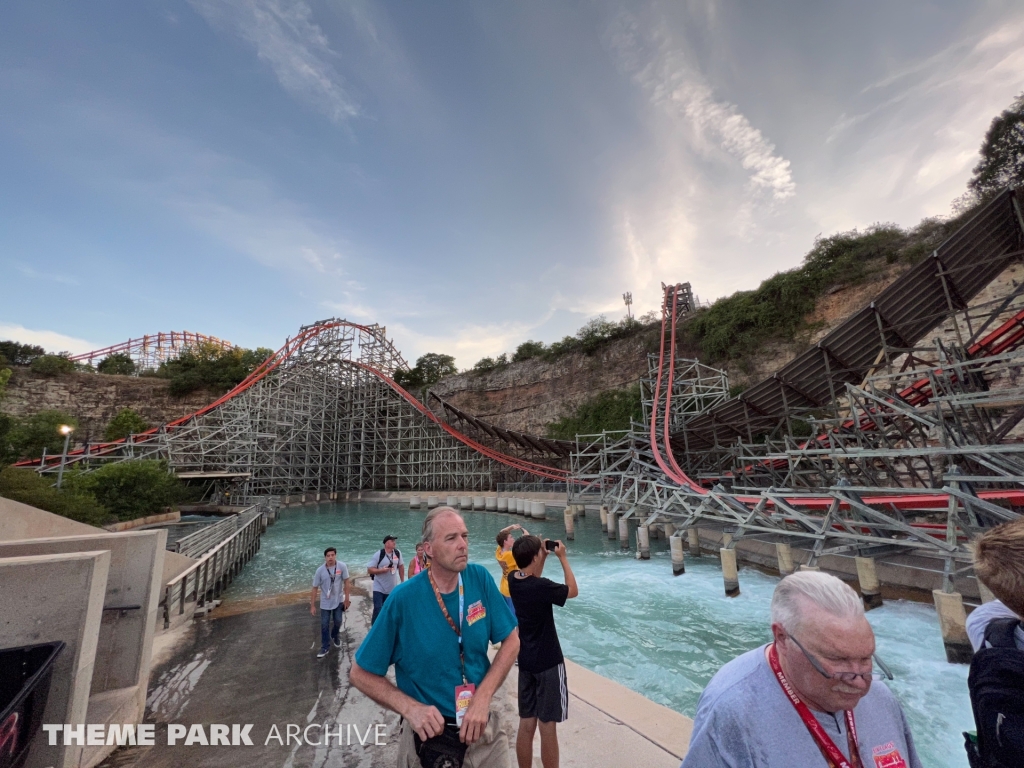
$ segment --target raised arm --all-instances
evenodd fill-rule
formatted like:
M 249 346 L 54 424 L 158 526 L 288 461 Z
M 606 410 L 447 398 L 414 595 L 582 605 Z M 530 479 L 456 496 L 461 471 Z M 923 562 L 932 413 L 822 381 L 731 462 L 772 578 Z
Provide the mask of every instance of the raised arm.
M 575 598 L 578 594 L 578 586 L 573 572 L 567 558 L 567 554 L 565 546 L 560 540 L 555 550 L 555 553 L 559 560 L 564 572 L 565 582 L 568 587 L 568 598 Z

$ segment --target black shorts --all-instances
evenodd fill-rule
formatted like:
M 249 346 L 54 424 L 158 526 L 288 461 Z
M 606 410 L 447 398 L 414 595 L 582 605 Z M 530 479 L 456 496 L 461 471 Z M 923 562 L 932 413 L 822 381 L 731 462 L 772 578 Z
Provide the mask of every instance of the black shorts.
M 540 673 L 531 673 L 520 668 L 518 687 L 519 712 L 520 718 L 536 718 L 542 722 L 564 722 L 568 716 L 568 694 L 565 664 L 561 663 Z

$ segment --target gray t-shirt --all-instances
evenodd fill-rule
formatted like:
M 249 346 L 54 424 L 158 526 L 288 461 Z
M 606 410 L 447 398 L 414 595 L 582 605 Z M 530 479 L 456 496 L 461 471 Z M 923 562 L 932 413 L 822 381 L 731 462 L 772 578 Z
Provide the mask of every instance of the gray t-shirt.
M 314 574 L 312 586 L 320 589 L 320 609 L 335 610 L 344 600 L 344 583 L 349 577 L 349 572 L 347 566 L 344 562 L 338 561 L 335 567 L 329 571 L 326 564 L 320 566 Z
M 826 763 L 812 736 L 777 681 L 765 658 L 765 645 L 740 656 L 722 667 L 700 696 L 689 749 L 681 768 L 824 768 Z M 922 768 L 901 707 L 885 684 L 875 681 L 854 710 L 860 753 L 865 766 L 881 765 Z M 849 758 L 845 719 L 842 713 L 829 714 L 812 711 L 838 748 Z
M 966 624 L 966 630 L 974 650 L 979 650 L 983 644 L 985 632 L 989 624 L 994 620 L 1008 618 L 1021 619 L 1015 613 L 999 600 L 994 600 L 977 607 L 968 616 Z M 1019 649 L 1024 650 L 1024 628 L 1018 626 L 1015 630 L 1015 643 Z
M 373 579 L 373 591 L 389 594 L 399 582 L 398 580 L 397 567 L 405 564 L 398 549 L 396 547 L 389 556 L 385 550 L 383 556 L 378 549 L 367 563 L 367 568 L 395 568 L 394 572 L 376 574 Z

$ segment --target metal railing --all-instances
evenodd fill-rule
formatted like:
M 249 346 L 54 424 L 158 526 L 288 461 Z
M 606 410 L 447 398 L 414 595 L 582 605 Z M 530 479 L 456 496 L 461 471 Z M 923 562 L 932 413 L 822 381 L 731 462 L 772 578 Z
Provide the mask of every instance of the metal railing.
M 205 606 L 207 600 L 219 597 L 222 590 L 228 586 L 241 568 L 260 548 L 260 536 L 265 527 L 263 509 L 254 505 L 242 512 L 235 521 L 237 530 L 204 553 L 198 561 L 166 584 L 162 601 L 163 608 L 164 628 L 169 628 L 172 608 L 176 608 L 177 615 L 184 615 L 186 602 L 195 602 L 197 607 Z
M 232 515 L 212 524 L 204 525 L 194 532 L 178 539 L 173 546 L 173 551 L 186 556 L 193 557 L 200 556 L 239 528 L 241 521 L 241 515 Z

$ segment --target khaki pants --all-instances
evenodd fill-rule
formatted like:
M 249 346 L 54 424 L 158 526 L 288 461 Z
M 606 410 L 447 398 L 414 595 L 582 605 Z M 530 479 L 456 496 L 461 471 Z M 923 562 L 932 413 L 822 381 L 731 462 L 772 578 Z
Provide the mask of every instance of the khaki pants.
M 499 727 L 499 718 L 496 712 L 491 711 L 489 715 L 488 723 L 481 738 L 467 749 L 463 768 L 511 768 L 510 748 L 506 734 Z M 421 768 L 421 763 L 415 751 L 413 736 L 414 732 L 409 723 L 404 720 L 400 737 L 397 768 Z

